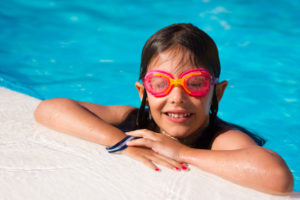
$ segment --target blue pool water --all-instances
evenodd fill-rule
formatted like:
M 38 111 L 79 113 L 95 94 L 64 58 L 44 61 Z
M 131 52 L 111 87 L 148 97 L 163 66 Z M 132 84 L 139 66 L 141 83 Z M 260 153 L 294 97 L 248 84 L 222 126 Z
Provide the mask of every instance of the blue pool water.
M 221 79 L 229 80 L 229 85 L 220 106 L 219 116 L 226 120 L 239 124 L 259 134 L 268 140 L 266 147 L 278 152 L 286 161 L 295 176 L 295 190 L 300 191 L 300 130 L 300 66 L 300 1 L 296 0 L 253 1 L 235 0 L 220 1 L 210 0 L 159 1 L 161 0 L 143 1 L 117 0 L 113 1 L 23 0 L 2 0 L 0 8 L 0 85 L 41 99 L 64 97 L 104 104 L 126 104 L 136 106 L 140 103 L 134 84 L 138 77 L 141 50 L 147 38 L 157 30 L 169 24 L 181 22 L 191 22 L 207 32 L 216 42 L 219 49 L 222 68 Z

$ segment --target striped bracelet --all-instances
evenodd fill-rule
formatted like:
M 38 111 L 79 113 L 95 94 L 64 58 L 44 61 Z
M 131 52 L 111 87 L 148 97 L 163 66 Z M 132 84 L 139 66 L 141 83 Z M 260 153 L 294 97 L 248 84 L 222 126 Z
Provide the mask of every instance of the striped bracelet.
M 108 152 L 109 153 L 113 153 L 124 150 L 125 149 L 128 147 L 126 144 L 127 141 L 130 141 L 138 138 L 131 136 L 127 136 L 120 141 L 111 147 L 106 147 L 106 149 Z

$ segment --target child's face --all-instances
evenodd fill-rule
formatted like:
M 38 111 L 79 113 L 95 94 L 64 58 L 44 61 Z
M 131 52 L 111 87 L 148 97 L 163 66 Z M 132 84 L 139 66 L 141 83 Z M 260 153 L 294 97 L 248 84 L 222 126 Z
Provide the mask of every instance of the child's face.
M 199 98 L 190 96 L 180 87 L 174 87 L 168 95 L 163 97 L 155 97 L 148 93 L 147 94 L 147 102 L 150 108 L 151 113 L 154 120 L 161 130 L 166 132 L 170 135 L 177 138 L 184 138 L 190 135 L 196 131 L 207 127 L 209 123 L 209 113 L 213 92 L 213 87 L 211 87 L 209 92 L 205 95 Z M 152 59 L 148 67 L 148 70 L 162 70 L 172 74 L 176 79 L 185 71 L 196 68 L 189 62 L 189 57 L 177 52 L 176 53 L 171 50 L 167 50 Z

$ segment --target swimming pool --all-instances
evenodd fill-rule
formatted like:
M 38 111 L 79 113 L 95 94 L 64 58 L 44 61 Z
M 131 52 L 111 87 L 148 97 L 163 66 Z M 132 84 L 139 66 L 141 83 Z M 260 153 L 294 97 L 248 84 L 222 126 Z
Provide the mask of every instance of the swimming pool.
M 219 115 L 224 119 L 246 127 L 267 139 L 266 147 L 278 152 L 287 162 L 294 175 L 295 181 L 295 190 L 300 191 L 300 161 L 299 157 L 300 109 L 300 70 L 298 66 L 300 61 L 300 2 L 295 0 L 274 0 L 271 4 L 266 0 L 257 3 L 233 0 L 225 1 L 202 0 L 186 1 L 128 1 L 123 0 L 113 1 L 86 1 L 72 1 L 3 0 L 0 9 L 0 85 L 41 99 L 64 97 L 104 104 L 127 104 L 136 106 L 140 103 L 134 84 L 138 77 L 141 50 L 147 38 L 158 29 L 170 24 L 180 22 L 192 22 L 213 37 L 219 48 L 222 70 L 221 79 L 229 80 L 229 86 L 221 103 Z

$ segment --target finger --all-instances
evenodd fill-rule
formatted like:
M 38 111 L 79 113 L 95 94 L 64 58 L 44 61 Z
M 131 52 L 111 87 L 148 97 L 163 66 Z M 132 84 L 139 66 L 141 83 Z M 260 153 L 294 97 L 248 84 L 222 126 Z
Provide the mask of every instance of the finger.
M 147 147 L 152 149 L 153 145 L 153 141 L 149 139 L 141 138 L 140 139 L 132 140 L 125 143 L 129 146 L 142 146 Z
M 175 170 L 180 171 L 180 170 L 189 171 L 189 169 L 187 165 L 188 164 L 184 165 L 183 165 L 175 160 L 172 159 L 159 154 L 154 154 L 152 158 L 151 156 L 151 159 L 159 164 L 163 165 L 171 169 Z
M 182 170 L 186 170 L 187 171 L 191 169 L 188 168 L 188 164 L 184 162 L 180 162 L 181 168 Z
M 180 171 L 181 167 L 180 167 L 177 165 L 172 164 L 172 163 L 165 159 L 158 156 L 150 156 L 149 159 L 150 159 L 156 163 L 160 165 L 164 166 L 170 169 Z
M 182 169 L 182 165 L 178 162 L 177 161 L 172 159 L 159 154 L 156 155 L 156 156 L 163 160 L 164 160 L 173 166 L 173 169 L 174 167 L 177 171 L 178 170 Z
M 157 134 L 152 131 L 145 129 L 138 129 L 138 130 L 127 132 L 125 133 L 128 135 L 130 135 L 136 137 L 141 137 L 150 139 L 155 140 L 156 140 L 156 136 Z
M 180 162 L 180 165 L 184 166 L 188 166 L 188 163 L 182 162 Z
M 143 164 L 144 164 L 151 169 L 155 170 L 156 171 L 160 171 L 160 169 L 150 160 L 144 157 L 140 158 L 142 157 L 140 157 L 136 159 L 140 160 Z

